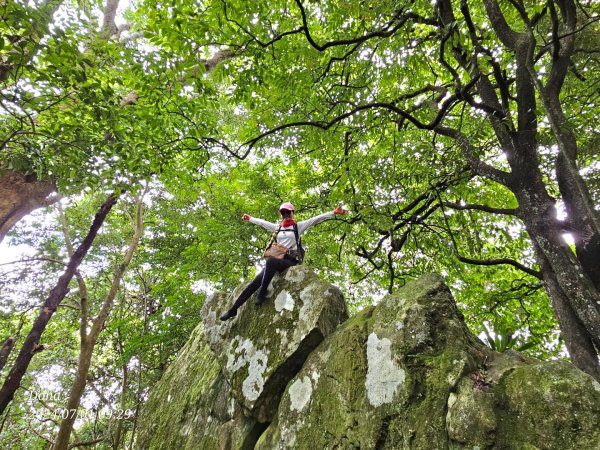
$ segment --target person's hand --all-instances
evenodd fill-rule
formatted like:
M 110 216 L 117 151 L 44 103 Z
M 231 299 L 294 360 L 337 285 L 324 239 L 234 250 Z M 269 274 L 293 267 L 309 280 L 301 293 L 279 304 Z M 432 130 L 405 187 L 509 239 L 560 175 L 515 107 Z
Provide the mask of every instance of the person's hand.
M 247 221 L 249 221 L 251 217 L 251 216 L 247 214 L 243 214 L 242 219 L 242 220 Z
M 345 215 L 349 212 L 346 210 L 342 208 L 344 207 L 341 206 L 339 206 L 335 208 L 333 212 L 337 215 Z

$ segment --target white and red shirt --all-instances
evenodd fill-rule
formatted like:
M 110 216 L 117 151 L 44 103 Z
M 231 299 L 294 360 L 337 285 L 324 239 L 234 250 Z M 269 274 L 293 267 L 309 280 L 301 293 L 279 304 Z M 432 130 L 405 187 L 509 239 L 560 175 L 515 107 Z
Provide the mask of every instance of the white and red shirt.
M 276 242 L 285 246 L 289 249 L 296 249 L 296 240 L 294 230 L 294 226 L 292 225 L 286 227 L 282 227 L 276 238 Z M 331 211 L 297 223 L 299 237 L 310 227 L 320 223 L 328 219 L 331 219 L 335 217 L 335 213 Z M 272 223 L 258 218 L 250 217 L 249 222 L 259 225 L 272 232 L 279 230 L 281 223 Z

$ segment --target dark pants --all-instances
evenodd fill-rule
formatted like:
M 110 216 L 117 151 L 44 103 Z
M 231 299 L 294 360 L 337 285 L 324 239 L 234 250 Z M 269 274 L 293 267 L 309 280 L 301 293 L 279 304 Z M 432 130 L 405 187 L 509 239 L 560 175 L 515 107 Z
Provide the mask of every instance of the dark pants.
M 268 258 L 264 267 L 243 291 L 229 311 L 235 311 L 247 301 L 253 293 L 260 289 L 257 297 L 262 298 L 266 297 L 269 284 L 276 273 L 281 272 L 288 268 L 297 264 L 297 260 L 287 259 Z

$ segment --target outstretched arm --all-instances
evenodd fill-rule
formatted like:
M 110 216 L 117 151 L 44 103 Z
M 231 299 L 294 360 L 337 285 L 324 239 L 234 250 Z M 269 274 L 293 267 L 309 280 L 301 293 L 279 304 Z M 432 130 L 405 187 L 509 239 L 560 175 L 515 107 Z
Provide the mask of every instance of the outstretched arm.
M 264 220 L 257 218 L 252 217 L 247 214 L 242 215 L 242 219 L 261 226 L 269 231 L 276 231 L 279 227 L 279 225 L 275 223 L 268 222 Z
M 318 224 L 326 220 L 331 219 L 335 217 L 335 215 L 344 215 L 348 212 L 339 206 L 332 211 L 325 213 L 319 215 L 307 220 L 298 223 L 298 231 L 300 235 L 310 227 Z

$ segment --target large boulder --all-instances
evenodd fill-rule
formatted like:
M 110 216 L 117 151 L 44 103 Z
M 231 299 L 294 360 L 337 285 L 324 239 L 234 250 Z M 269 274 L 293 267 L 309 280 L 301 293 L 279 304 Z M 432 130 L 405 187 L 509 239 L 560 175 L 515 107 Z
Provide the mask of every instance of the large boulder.
M 308 356 L 325 337 L 335 330 L 337 326 L 348 318 L 347 308 L 339 289 L 320 280 L 315 273 L 305 266 L 295 266 L 275 276 L 269 288 L 266 300 L 260 307 L 255 306 L 251 298 L 240 310 L 236 318 L 223 323 L 217 318 L 232 305 L 245 286 L 241 286 L 230 295 L 216 293 L 208 298 L 201 311 L 206 339 L 219 360 L 223 374 L 233 388 L 233 394 L 250 415 L 262 422 L 270 422 L 287 383 L 298 371 Z
M 200 323 L 191 335 L 189 340 L 152 390 L 140 416 L 137 444 L 138 449 L 186 450 L 209 449 L 242 449 L 253 448 L 254 443 L 265 427 L 254 418 L 246 416 L 231 394 L 231 387 L 226 378 L 221 375 L 220 366 L 217 359 L 204 339 L 203 323 Z
M 497 353 L 490 350 L 469 332 L 447 286 L 439 276 L 425 275 L 346 321 L 346 308 L 338 289 L 319 280 L 315 273 L 304 267 L 295 267 L 275 277 L 267 302 L 258 308 L 250 300 L 233 320 L 223 323 L 218 320 L 244 286 L 230 295 L 216 294 L 207 300 L 202 310 L 203 320 L 149 397 L 140 420 L 139 448 L 181 449 L 431 449 L 530 449 L 600 449 L 600 383 L 564 361 L 541 362 L 513 352 Z
M 469 333 L 447 287 L 439 277 L 430 275 L 408 284 L 373 307 L 367 308 L 344 324 L 309 357 L 302 369 L 289 384 L 283 396 L 275 419 L 257 443 L 257 449 L 312 449 L 316 448 L 365 449 L 584 449 L 600 448 L 600 385 L 587 375 L 565 362 L 543 363 L 526 359 L 518 354 L 499 354 L 490 351 Z
M 600 385 L 589 376 L 565 362 L 555 361 L 548 362 L 530 361 L 524 363 L 520 355 L 511 355 L 507 371 L 505 357 L 497 355 L 484 369 L 477 371 L 464 378 L 456 391 L 451 394 L 448 400 L 447 427 L 449 441 L 455 449 L 470 449 L 476 447 L 482 449 L 565 449 L 600 449 Z M 494 381 L 493 372 L 502 367 L 502 376 Z

